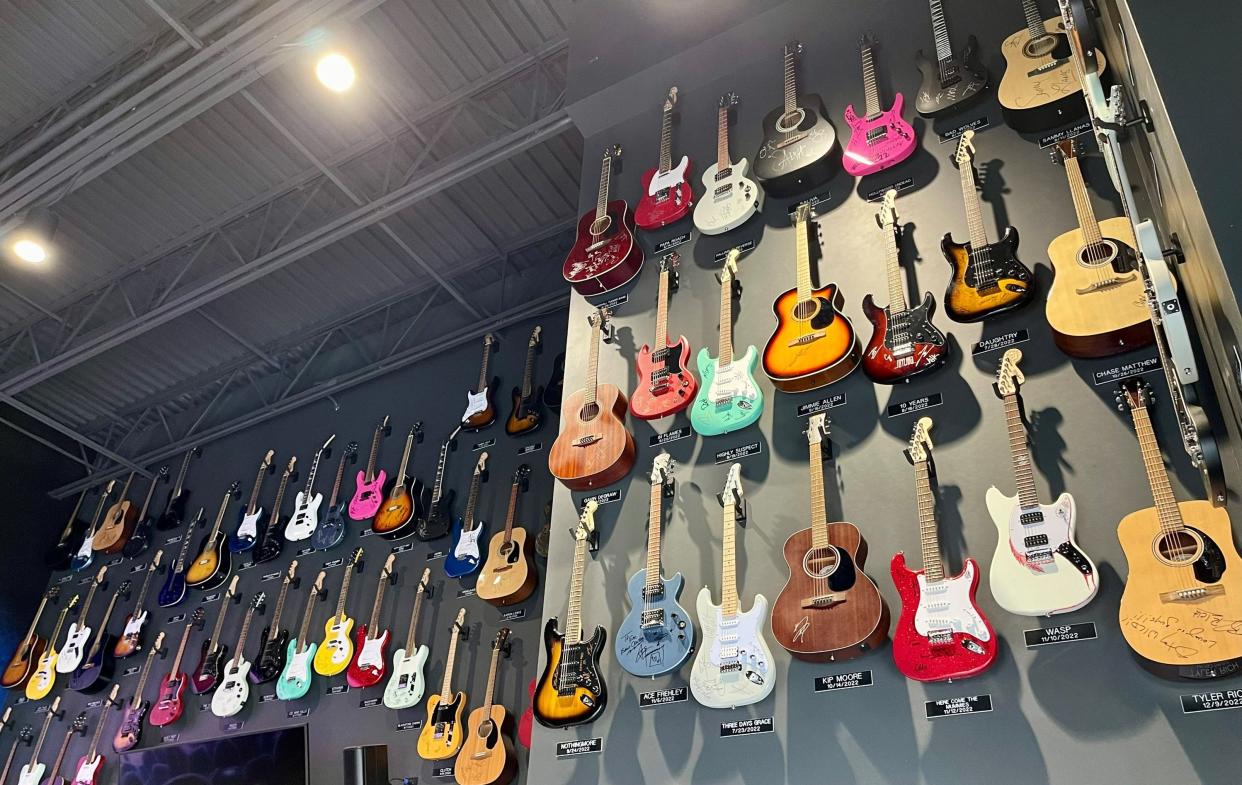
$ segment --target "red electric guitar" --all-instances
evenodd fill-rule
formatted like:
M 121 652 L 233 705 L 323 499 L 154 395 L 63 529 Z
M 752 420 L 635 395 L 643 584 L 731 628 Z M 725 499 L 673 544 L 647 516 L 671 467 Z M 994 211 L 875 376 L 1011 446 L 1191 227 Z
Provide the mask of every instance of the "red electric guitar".
M 691 355 L 687 339 L 683 335 L 672 341 L 668 339 L 667 324 L 669 293 L 677 289 L 679 255 L 674 251 L 661 258 L 656 327 L 655 349 L 648 345 L 642 347 L 636 360 L 638 383 L 629 401 L 633 416 L 647 420 L 657 419 L 685 410 L 693 401 L 698 389 L 698 382 L 686 365 Z
M 390 641 L 390 631 L 386 629 L 380 630 L 379 624 L 385 590 L 389 584 L 393 573 L 395 554 L 390 554 L 381 572 L 369 623 L 359 627 L 356 632 L 355 655 L 348 667 L 346 675 L 348 685 L 353 688 L 365 688 L 379 683 L 385 677 L 388 659 L 387 654 Z
M 531 745 L 531 735 L 533 723 L 533 700 L 537 685 L 537 678 L 532 678 L 528 686 L 528 696 L 530 701 L 519 719 L 517 735 L 519 743 L 529 750 Z
M 563 265 L 563 277 L 581 294 L 589 296 L 603 293 L 624 285 L 637 275 L 643 263 L 644 255 L 634 236 L 634 219 L 626 202 L 621 200 L 608 201 L 613 158 L 620 158 L 622 149 L 620 145 L 611 145 L 605 149 L 602 159 L 600 180 L 596 207 L 579 218 L 574 246 L 570 250 Z
M 693 192 L 689 180 L 691 164 L 690 159 L 683 155 L 675 167 L 672 162 L 671 145 L 673 109 L 677 102 L 678 89 L 674 86 L 669 91 L 663 105 L 663 112 L 659 167 L 648 170 L 642 177 L 643 194 L 635 209 L 634 219 L 638 228 L 647 231 L 655 230 L 681 220 L 690 214 L 693 202 Z
M 149 723 L 157 727 L 163 727 L 174 723 L 182 716 L 184 709 L 184 695 L 190 678 L 181 668 L 187 643 L 191 630 L 204 624 L 206 614 L 205 609 L 201 606 L 194 611 L 186 625 L 174 660 L 170 671 L 161 679 L 158 697 L 150 712 Z

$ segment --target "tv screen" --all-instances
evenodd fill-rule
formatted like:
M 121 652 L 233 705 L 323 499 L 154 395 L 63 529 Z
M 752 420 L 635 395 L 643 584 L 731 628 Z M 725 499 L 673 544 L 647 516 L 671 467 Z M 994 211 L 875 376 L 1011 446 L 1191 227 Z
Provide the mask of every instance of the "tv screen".
M 225 737 L 211 740 L 166 745 L 127 753 L 121 756 L 121 771 L 118 785 L 307 785 L 307 736 L 305 726 L 280 730 Z

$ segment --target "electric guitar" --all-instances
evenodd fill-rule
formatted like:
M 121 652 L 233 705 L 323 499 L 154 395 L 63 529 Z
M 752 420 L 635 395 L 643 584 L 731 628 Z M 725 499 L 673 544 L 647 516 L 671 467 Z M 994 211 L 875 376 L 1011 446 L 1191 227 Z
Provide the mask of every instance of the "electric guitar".
M 226 718 L 236 715 L 244 707 L 250 696 L 250 682 L 249 675 L 252 665 L 244 656 L 246 640 L 255 612 L 265 606 L 266 594 L 260 591 L 254 598 L 245 615 L 234 654 L 225 667 L 224 673 L 219 685 L 212 696 L 211 711 L 217 717 Z
M 678 88 L 674 86 L 670 88 L 663 104 L 659 166 L 648 170 L 642 176 L 643 193 L 635 209 L 634 220 L 638 228 L 647 231 L 653 231 L 676 222 L 688 216 L 693 205 L 693 192 L 689 181 L 691 162 L 688 156 L 683 155 L 675 165 L 672 161 L 671 146 L 673 118 L 673 110 L 677 102 Z
M 455 757 L 464 743 L 462 720 L 466 705 L 466 695 L 463 691 L 453 692 L 452 679 L 458 643 L 464 632 L 465 608 L 461 608 L 450 628 L 450 642 L 441 691 L 428 699 L 426 712 L 427 716 L 417 741 L 416 751 L 423 760 L 445 760 Z
M 289 589 L 295 578 L 298 562 L 295 558 L 290 564 L 283 579 L 271 620 L 264 629 L 260 639 L 259 651 L 248 674 L 251 682 L 255 684 L 263 684 L 277 679 L 286 666 L 286 654 L 290 638 L 289 631 L 281 627 L 280 622 Z
M 29 762 L 21 767 L 18 774 L 18 785 L 41 785 L 47 766 L 38 760 L 52 722 L 60 713 L 60 697 L 58 696 L 52 703 L 43 723 L 42 729 L 32 749 Z
M 508 655 L 510 629 L 502 626 L 494 637 L 484 702 L 482 706 L 471 711 L 467 723 L 467 737 L 455 762 L 455 775 L 458 785 L 508 785 L 516 776 L 518 764 L 512 739 L 513 719 L 504 706 L 494 702 L 495 683 L 500 654 Z
M 145 609 L 145 601 L 150 588 L 151 580 L 159 569 L 163 551 L 158 549 L 147 569 L 132 611 L 126 616 L 122 632 L 113 649 L 113 656 L 117 659 L 123 659 L 132 655 L 139 651 L 142 645 L 142 633 L 149 619 L 149 614 Z
M 200 507 L 198 513 L 185 532 L 181 536 L 181 546 L 176 560 L 170 564 L 166 572 L 165 579 L 157 596 L 157 600 L 160 607 L 173 607 L 181 603 L 187 594 L 185 577 L 189 564 L 187 560 L 188 548 L 192 541 L 192 537 L 195 530 L 205 523 L 205 509 Z
M 0 677 L 0 688 L 13 689 L 24 687 L 33 674 L 37 665 L 48 645 L 48 640 L 39 636 L 37 632 L 38 625 L 49 603 L 55 603 L 60 596 L 60 587 L 52 586 L 43 596 L 26 634 L 12 656 Z
M 496 411 L 492 400 L 494 391 L 499 387 L 499 377 L 489 376 L 490 359 L 494 348 L 498 342 L 493 334 L 489 333 L 483 338 L 483 351 L 478 383 L 474 391 L 467 391 L 467 406 L 461 418 L 461 424 L 466 430 L 476 432 L 491 425 L 496 419 Z
M 480 454 L 473 473 L 464 516 L 453 521 L 452 544 L 445 558 L 444 571 L 449 577 L 459 578 L 478 570 L 482 563 L 480 548 L 480 542 L 486 530 L 485 521 L 476 518 L 478 493 L 487 476 L 486 466 L 489 454 L 485 451 Z
M 190 616 L 184 627 L 182 636 L 171 669 L 162 677 L 159 687 L 158 696 L 151 710 L 149 720 L 150 724 L 156 727 L 164 727 L 175 723 L 184 713 L 184 697 L 190 677 L 181 669 L 190 632 L 196 628 L 201 628 L 205 621 L 206 613 L 204 608 L 198 607 Z
M 201 447 L 195 446 L 188 451 L 184 457 L 175 482 L 165 505 L 164 511 L 155 523 L 155 529 L 161 531 L 168 531 L 179 527 L 184 521 L 190 494 L 184 483 L 192 459 L 202 454 Z
M 739 430 L 757 421 L 764 407 L 764 396 L 754 377 L 759 355 L 753 345 L 747 347 L 739 358 L 734 358 L 733 335 L 733 300 L 741 295 L 741 283 L 737 280 L 739 251 L 735 248 L 730 250 L 720 274 L 720 311 L 718 356 L 713 359 L 706 347 L 701 347 L 697 356 L 700 386 L 690 413 L 691 424 L 696 432 L 705 436 L 719 435 Z
M 87 624 L 90 607 L 96 592 L 103 583 L 108 568 L 105 564 L 99 570 L 91 583 L 85 600 L 75 619 L 68 628 L 65 642 L 61 648 L 56 664 L 56 672 L 64 674 L 73 673 L 81 663 L 92 634 L 92 628 Z
M 720 606 L 713 604 L 711 590 L 705 585 L 699 592 L 696 603 L 700 627 L 703 631 L 703 643 L 694 660 L 690 676 L 690 691 L 697 702 L 710 708 L 731 708 L 755 703 L 769 696 L 775 683 L 772 655 L 764 634 L 768 605 L 763 594 L 756 594 L 751 609 L 744 611 L 740 609 L 736 581 L 735 531 L 743 494 L 740 478 L 741 465 L 735 463 L 730 468 L 721 498 L 723 505 L 723 563 Z
M 155 657 L 162 649 L 165 634 L 160 632 L 148 654 L 132 697 L 127 703 L 123 711 L 121 721 L 112 743 L 114 751 L 122 753 L 135 748 L 141 742 L 144 719 L 151 705 L 143 696 Z
M 69 688 L 79 692 L 92 693 L 107 686 L 111 681 L 114 668 L 114 660 L 110 654 L 115 643 L 107 630 L 118 599 L 123 596 L 128 597 L 131 589 L 131 581 L 125 580 L 116 591 L 111 593 L 104 615 L 91 639 L 91 643 L 78 666 L 71 675 L 68 683 Z
M 522 602 L 532 594 L 537 584 L 538 574 L 532 562 L 526 528 L 515 525 L 516 512 L 520 495 L 528 489 L 531 468 L 523 463 L 514 473 L 511 485 L 508 510 L 504 530 L 493 535 L 489 544 L 488 554 L 476 584 L 476 596 L 500 607 Z
M 349 664 L 346 674 L 347 684 L 353 688 L 366 688 L 379 683 L 385 677 L 387 666 L 387 653 L 391 635 L 388 629 L 379 629 L 380 615 L 387 586 L 392 582 L 395 554 L 390 553 L 380 574 L 372 610 L 369 622 L 359 626 L 355 634 L 355 654 Z
M 959 322 L 972 322 L 1019 307 L 1031 299 L 1034 292 L 1034 281 L 1030 271 L 1016 256 L 1019 241 L 1017 231 L 1012 225 L 1005 228 L 998 243 L 989 243 L 983 221 L 981 203 L 976 188 L 974 160 L 975 148 L 973 143 L 974 131 L 966 129 L 959 139 L 955 155 L 959 170 L 970 241 L 963 244 L 953 240 L 951 233 L 945 233 L 940 246 L 953 273 L 945 295 L 945 309 L 950 318 Z
M 83 710 L 77 715 L 66 730 L 63 740 L 53 763 L 48 771 L 49 775 L 43 785 L 70 785 L 71 780 L 59 774 L 63 764 L 70 743 L 74 737 L 84 733 L 87 727 L 86 714 Z
M 301 541 L 310 538 L 318 527 L 319 519 L 319 510 L 323 500 L 322 494 L 314 492 L 314 484 L 320 460 L 335 438 L 333 433 L 316 453 L 309 470 L 305 488 L 296 494 L 294 510 L 285 528 L 284 537 L 290 541 Z
M 865 296 L 862 303 L 864 313 L 873 326 L 872 336 L 863 354 L 862 367 L 865 374 L 875 383 L 894 384 L 942 367 L 951 352 L 944 334 L 931 322 L 935 309 L 935 301 L 931 292 L 926 292 L 921 302 L 913 308 L 909 307 L 901 274 L 898 241 L 900 229 L 895 208 L 896 190 L 888 190 L 876 219 L 882 229 L 885 245 L 888 292 L 887 307 L 876 307 L 871 293 Z
M 437 462 L 436 474 L 429 498 L 429 503 L 425 505 L 425 512 L 419 511 L 412 532 L 419 541 L 429 541 L 448 535 L 452 520 L 452 504 L 455 498 L 455 490 L 444 490 L 444 479 L 448 453 L 456 448 L 456 437 L 462 428 L 458 427 L 449 436 L 441 446 Z M 399 532 L 387 538 L 394 539 L 405 535 Z
M 18 733 L 18 737 L 14 741 L 6 758 L 3 769 L 0 769 L 0 783 L 7 782 L 14 763 L 16 758 L 16 754 L 20 746 L 25 745 L 30 745 L 33 739 L 33 728 L 28 725 L 22 727 Z M 12 711 L 12 707 L 6 708 L 6 717 Z
M 69 566 L 71 558 L 75 552 L 75 547 L 71 544 L 80 537 L 84 537 L 87 530 L 87 523 L 78 516 L 89 489 L 83 489 L 78 498 L 71 514 L 56 543 L 44 553 L 44 565 L 50 570 L 57 571 L 62 570 Z
M 356 460 L 359 444 L 351 441 L 346 447 L 339 462 L 324 518 L 315 529 L 311 537 L 311 546 L 318 550 L 328 550 L 343 542 L 346 526 L 346 502 L 338 499 L 346 465 Z
M 542 327 L 537 325 L 533 329 L 528 342 L 528 348 L 521 387 L 514 387 L 511 394 L 512 403 L 511 412 L 506 422 L 505 429 L 508 436 L 519 436 L 534 432 L 541 427 L 543 420 L 540 403 L 544 391 L 542 386 L 534 387 L 533 376 L 536 355 L 541 351 L 541 337 Z
M 99 744 L 111 704 L 115 703 L 120 689 L 120 684 L 114 685 L 108 700 L 100 709 L 91 743 L 86 753 L 77 760 L 74 777 L 67 779 L 61 779 L 60 782 L 53 781 L 53 785 L 102 785 L 102 773 L 107 759 L 99 750 Z
M 543 402 L 548 409 L 556 413 L 560 412 L 563 393 L 564 367 L 565 361 L 565 352 L 561 351 L 555 358 L 553 364 L 553 370 L 544 389 Z
M 998 88 L 998 96 L 1007 125 L 1022 133 L 1034 133 L 1062 125 L 1082 116 L 1086 110 L 1083 101 L 1083 88 L 1075 68 L 1065 25 L 1060 17 L 1043 19 L 1036 0 L 1021 0 L 1027 26 L 1005 38 L 1000 49 L 1007 64 Z M 1094 76 L 1102 75 L 1107 66 L 1102 52 L 1097 50 Z
M 121 550 L 125 559 L 134 558 L 144 553 L 150 544 L 155 522 L 148 514 L 150 503 L 158 483 L 168 477 L 168 466 L 162 466 L 151 480 L 142 506 L 136 518 L 137 523 Z
M 778 324 L 763 353 L 763 369 L 780 391 L 801 392 L 818 388 L 842 379 L 856 367 L 859 361 L 860 350 L 852 324 L 841 310 L 844 299 L 835 283 L 816 289 L 812 288 L 809 236 L 812 229 L 810 202 L 797 205 L 794 220 L 797 286 L 778 297 L 773 306 Z
M 680 257 L 674 250 L 661 258 L 657 303 L 655 340 L 653 345 L 644 344 L 635 361 L 638 383 L 630 398 L 630 412 L 639 419 L 654 420 L 683 411 L 691 405 L 698 390 L 698 382 L 686 365 L 690 356 L 690 347 L 684 335 L 670 341 L 667 330 L 669 293 L 678 289 L 679 275 L 676 270 Z
M 228 545 L 231 552 L 238 553 L 249 550 L 254 547 L 259 535 L 259 524 L 265 510 L 260 506 L 259 498 L 265 476 L 274 470 L 274 450 L 268 450 L 261 460 L 247 505 L 240 512 L 240 521 L 236 532 L 230 536 Z
M 57 671 L 56 667 L 59 657 L 56 644 L 68 613 L 77 606 L 79 598 L 76 594 L 60 612 L 51 637 L 35 662 L 34 671 L 25 682 L 24 694 L 28 700 L 37 701 L 47 696 L 53 688 Z
M 100 496 L 94 516 L 77 550 L 70 560 L 70 566 L 72 570 L 79 571 L 91 565 L 94 558 L 94 538 L 102 517 L 105 506 L 115 484 L 115 479 L 106 485 Z
M 896 666 L 907 678 L 920 681 L 940 681 L 965 678 L 979 674 L 991 665 L 997 654 L 997 640 L 991 624 L 978 608 L 975 598 L 979 580 L 979 567 L 973 559 L 965 557 L 962 572 L 955 576 L 946 576 L 938 544 L 936 509 L 936 498 L 931 486 L 931 418 L 923 417 L 916 422 L 908 448 L 908 457 L 914 464 L 923 567 L 919 570 L 908 569 L 904 552 L 895 553 L 891 563 L 891 575 L 901 600 L 901 610 L 893 639 L 893 655 Z
M 599 307 L 587 317 L 593 333 L 597 333 L 590 342 L 586 386 L 570 395 L 563 407 L 560 431 L 549 452 L 550 473 L 571 490 L 582 490 L 609 485 L 625 477 L 633 466 L 636 451 L 634 441 L 624 422 L 627 405 L 626 396 L 615 385 L 598 382 L 599 348 L 601 334 L 606 342 L 611 340 L 610 311 Z
M 430 652 L 426 644 L 415 645 L 415 635 L 423 601 L 429 590 L 430 568 L 425 568 L 415 591 L 415 597 L 410 616 L 407 636 L 404 646 L 394 652 L 392 670 L 384 692 L 383 701 L 385 706 L 393 710 L 410 708 L 418 703 L 423 697 L 425 687 L 424 667 Z
M 237 595 L 238 576 L 234 576 L 224 596 L 220 601 L 221 605 L 211 636 L 202 643 L 199 660 L 191 676 L 190 685 L 193 692 L 199 695 L 208 694 L 216 688 L 220 681 L 225 661 L 228 657 L 228 648 L 221 638 L 221 634 L 228 609 Z
M 585 296 L 598 295 L 624 285 L 634 278 L 641 268 L 644 258 L 643 250 L 635 239 L 634 231 L 635 223 L 627 203 L 620 199 L 609 201 L 612 161 L 621 156 L 621 145 L 609 145 L 604 149 L 596 207 L 579 218 L 575 242 L 564 261 L 562 269 L 563 277 L 576 291 Z
M 978 42 L 973 33 L 958 53 L 954 53 L 942 0 L 929 0 L 935 44 L 935 61 L 926 57 L 921 49 L 916 53 L 916 63 L 921 75 L 921 81 L 915 104 L 916 111 L 927 118 L 943 115 L 960 110 L 982 95 L 988 84 L 988 73 L 978 58 Z
M 889 611 L 875 583 L 863 570 L 867 545 L 856 525 L 846 522 L 829 522 L 824 497 L 825 486 L 823 464 L 829 425 L 826 415 L 821 413 L 810 416 L 806 433 L 809 453 L 811 504 L 811 526 L 793 533 L 785 542 L 784 553 L 789 578 L 774 602 L 771 621 L 772 633 L 778 644 L 799 659 L 820 662 L 851 659 L 879 647 L 888 637 Z
M 595 527 L 594 514 L 598 506 L 598 501 L 590 500 L 585 504 L 578 523 L 572 531 L 575 542 L 574 556 L 564 631 L 559 630 L 557 617 L 550 617 L 544 627 L 545 664 L 532 699 L 532 712 L 535 719 L 545 727 L 562 728 L 590 722 L 602 714 L 607 704 L 607 689 L 599 663 L 606 641 L 607 634 L 604 626 L 596 626 L 590 638 L 584 638 L 581 617 L 586 554 L 592 546 Z
M 272 561 L 279 557 L 283 549 L 284 539 L 281 532 L 283 500 L 288 487 L 289 480 L 295 470 L 297 460 L 296 456 L 291 456 L 282 474 L 272 506 L 268 516 L 268 521 L 260 539 L 255 546 L 252 560 L 256 565 Z
M 754 175 L 769 195 L 776 197 L 789 197 L 812 189 L 827 182 L 834 173 L 831 155 L 837 143 L 837 133 L 827 115 L 822 97 L 814 93 L 802 94 L 798 92 L 796 73 L 797 58 L 804 51 L 801 43 L 794 41 L 783 46 L 784 84 L 783 103 L 765 116 L 763 123 L 763 139 L 755 160 Z
M 346 615 L 345 610 L 352 577 L 363 556 L 363 548 L 355 548 L 352 556 L 345 564 L 340 593 L 335 613 L 326 623 L 324 641 L 318 647 L 313 659 L 314 671 L 323 676 L 333 676 L 345 671 L 353 658 L 354 650 L 351 634 L 354 624 L 354 619 Z
M 865 35 L 860 43 L 865 95 L 865 115 L 859 116 L 851 103 L 845 110 L 845 120 L 850 129 L 850 137 L 843 152 L 842 163 L 846 172 L 854 177 L 871 175 L 900 163 L 911 156 L 918 144 L 913 128 L 902 116 L 904 97 L 900 92 L 895 93 L 892 107 L 886 111 L 882 107 L 874 61 L 875 39 Z
M 276 689 L 277 697 L 285 701 L 300 699 L 307 694 L 313 677 L 312 663 L 318 647 L 316 642 L 309 638 L 310 625 L 314 610 L 322 595 L 326 572 L 321 570 L 308 594 L 298 635 L 288 643 L 285 659 L 285 666 L 278 679 Z
M 422 424 L 420 420 L 414 424 L 407 435 L 400 466 L 394 485 L 383 499 L 383 503 L 374 516 L 371 527 L 373 532 L 389 539 L 399 539 L 414 533 L 414 529 L 419 517 L 426 513 L 428 491 L 418 479 L 407 475 L 410 454 L 415 441 L 422 441 Z
M 673 461 L 668 452 L 661 452 L 653 461 L 648 517 L 647 557 L 645 566 L 630 577 L 627 587 L 630 609 L 616 632 L 615 650 L 618 663 L 628 672 L 638 677 L 652 677 L 676 670 L 684 663 L 694 646 L 695 632 L 689 616 L 678 602 L 685 580 L 679 571 L 667 579 L 663 576 L 661 561 L 663 498 L 674 496 Z
M 92 547 L 97 553 L 110 554 L 120 553 L 134 529 L 137 521 L 137 511 L 128 496 L 135 474 L 131 473 L 128 477 L 117 501 L 110 507 L 98 529 L 94 533 Z
M 390 433 L 389 416 L 385 415 L 382 421 L 376 426 L 366 469 L 362 472 L 358 472 L 356 480 L 356 489 L 348 507 L 350 519 L 361 521 L 373 519 L 384 501 L 384 487 L 387 477 L 383 469 L 377 469 L 376 465 L 381 438 Z
M 695 206 L 693 216 L 694 225 L 704 235 L 723 234 L 743 224 L 762 209 L 765 192 L 746 176 L 750 166 L 746 157 L 732 163 L 729 151 L 728 135 L 730 108 L 738 104 L 738 96 L 731 91 L 720 98 L 718 110 L 718 158 L 702 175 L 704 196 Z
M 229 504 L 241 484 L 235 480 L 224 494 L 212 528 L 204 537 L 199 548 L 197 557 L 192 561 L 186 571 L 185 582 L 187 586 L 207 590 L 215 589 L 226 581 L 232 569 L 230 549 L 226 547 L 227 539 L 220 530 Z

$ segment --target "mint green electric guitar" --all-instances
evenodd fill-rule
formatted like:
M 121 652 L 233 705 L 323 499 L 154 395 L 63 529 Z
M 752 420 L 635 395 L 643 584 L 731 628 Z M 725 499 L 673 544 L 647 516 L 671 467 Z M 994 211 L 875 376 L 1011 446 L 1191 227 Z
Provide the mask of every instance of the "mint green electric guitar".
M 764 408 L 763 395 L 755 380 L 754 372 L 758 362 L 758 354 L 754 346 L 748 346 L 739 358 L 734 356 L 732 332 L 732 306 L 734 298 L 739 250 L 731 249 L 721 274 L 719 345 L 719 357 L 712 359 L 706 348 L 701 348 L 697 356 L 697 362 L 701 383 L 697 396 L 690 410 L 690 420 L 695 431 L 704 436 L 718 435 L 738 430 L 756 422 Z
M 276 690 L 278 698 L 287 701 L 300 699 L 308 693 L 313 677 L 312 665 L 318 646 L 309 636 L 310 624 L 314 609 L 320 600 L 326 573 L 321 571 L 309 592 L 298 636 L 288 643 L 285 666 L 277 681 Z

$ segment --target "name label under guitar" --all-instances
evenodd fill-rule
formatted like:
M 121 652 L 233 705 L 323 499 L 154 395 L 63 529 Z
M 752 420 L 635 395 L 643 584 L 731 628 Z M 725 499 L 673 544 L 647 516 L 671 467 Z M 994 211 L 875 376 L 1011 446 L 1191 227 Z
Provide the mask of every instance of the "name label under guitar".
M 141 670 L 141 666 L 132 666 L 125 669 L 121 676 L 127 677 L 136 674 Z
M 537 442 L 532 444 L 526 445 L 521 448 L 517 451 L 517 455 L 521 456 L 537 452 L 542 450 L 543 446 L 542 442 Z
M 650 708 L 688 701 L 688 687 L 682 686 L 639 693 L 639 708 Z
M 1074 125 L 1069 128 L 1054 132 L 1040 137 L 1038 143 L 1040 148 L 1048 148 L 1059 142 L 1092 131 L 1092 123 L 1088 120 L 1084 120 Z
M 407 552 L 413 549 L 414 543 L 408 542 L 403 544 L 392 547 L 390 551 L 393 554 L 397 554 Z
M 1096 627 L 1094 622 L 1084 622 L 1075 624 L 1063 625 L 1034 629 L 1024 630 L 1025 645 L 1028 649 L 1041 646 L 1096 639 L 1098 636 Z
M 774 732 L 774 717 L 764 717 L 741 720 L 720 722 L 720 737 L 726 738 Z
M 221 592 L 214 592 L 203 597 L 200 604 L 208 604 L 217 601 L 221 598 Z
M 1233 689 L 1229 690 L 1187 694 L 1180 696 L 1180 700 L 1183 713 L 1188 714 L 1242 708 L 1242 689 Z
M 178 623 L 184 621 L 187 617 L 185 613 L 181 613 L 168 617 L 167 623 L 171 624 Z
M 831 191 L 824 191 L 824 192 L 814 195 L 805 201 L 809 206 L 814 214 L 817 207 L 828 203 L 831 199 Z M 789 205 L 787 212 L 791 219 L 796 213 L 801 202 Z
M 447 553 L 444 551 L 435 551 L 428 554 L 426 558 L 428 562 L 440 559 L 446 558 Z
M 762 453 L 762 446 L 761 442 L 754 442 L 749 444 L 723 450 L 717 451 L 715 455 L 715 464 L 720 465 L 726 463 L 731 463 L 737 460 Z
M 431 776 L 436 779 L 455 779 L 455 765 L 441 765 L 433 767 Z
M 1162 368 L 1161 360 L 1157 355 L 1139 360 L 1111 367 L 1105 370 L 1093 372 L 1093 381 L 1096 386 L 1113 383 L 1135 376 L 1153 372 Z
M 397 723 L 394 729 L 398 732 L 402 732 L 421 729 L 423 723 L 422 720 L 411 720 Z
M 334 685 L 328 688 L 325 694 L 330 695 L 338 695 L 348 693 L 350 689 L 348 685 Z
M 971 355 L 974 356 L 1011 347 L 1029 340 L 1029 332 L 1025 329 L 1021 329 L 980 341 L 972 345 Z
M 56 580 L 56 585 L 61 585 L 69 582 L 74 578 L 73 574 L 67 574 Z
M 174 734 L 169 734 L 162 737 L 162 743 L 174 743 L 178 741 L 180 737 L 180 733 L 172 733 Z
M 249 570 L 257 566 L 255 562 L 251 561 L 246 563 L 241 564 L 237 569 L 238 572 L 245 571 Z
M 472 597 L 476 595 L 476 589 L 472 587 L 473 588 L 468 588 L 459 590 L 456 595 L 459 599 L 468 597 Z
M 976 118 L 961 125 L 955 128 L 938 133 L 940 144 L 956 140 L 967 130 L 980 131 L 990 126 L 990 119 L 986 116 Z
M 846 405 L 847 401 L 847 393 L 841 392 L 799 405 L 797 409 L 797 417 L 806 417 L 835 408 Z
M 943 398 L 941 393 L 933 393 L 911 400 L 889 405 L 886 410 L 887 417 L 896 417 L 921 411 L 942 405 Z
M 267 582 L 279 579 L 285 573 L 282 571 L 277 571 L 269 573 L 263 575 L 260 580 L 262 582 Z
M 628 303 L 630 294 L 626 294 L 618 295 L 602 302 L 596 303 L 597 307 L 610 311 L 614 311 L 622 305 Z
M 308 555 L 314 552 L 316 548 L 308 546 L 298 550 L 296 553 L 296 557 L 300 557 Z
M 735 247 L 741 254 L 751 250 L 755 247 L 755 243 L 752 239 L 747 241 Z M 717 263 L 724 262 L 727 258 L 732 248 L 716 253 L 713 260 Z
M 132 566 L 130 570 L 130 574 L 134 574 L 142 572 L 149 568 L 148 566 L 143 564 L 137 564 Z
M 361 708 L 369 708 L 377 706 L 381 704 L 381 699 L 377 697 L 373 698 L 370 698 L 360 701 L 359 706 Z
M 618 501 L 621 497 L 621 493 L 620 489 L 615 489 L 611 491 L 605 492 L 583 499 L 583 506 L 592 501 L 600 505 Z
M 657 244 L 653 250 L 653 254 L 662 254 L 678 246 L 687 242 L 691 239 L 691 232 L 687 232 L 668 239 Z
M 925 701 L 925 711 L 927 719 L 932 719 L 965 715 L 975 713 L 992 712 L 993 708 L 990 694 L 982 694 L 929 701 Z
M 601 736 L 587 739 L 566 741 L 558 743 L 556 747 L 556 758 L 564 758 L 602 752 L 603 745 Z
M 245 725 L 245 721 L 240 720 L 237 720 L 226 723 L 223 727 L 224 732 L 235 732 L 241 730 Z
M 311 712 L 310 708 L 303 708 L 299 709 L 293 710 L 287 712 L 287 719 L 293 719 L 309 717 Z
M 478 451 L 494 446 L 496 442 L 495 437 L 478 443 L 475 443 L 472 448 L 472 451 Z
M 816 677 L 814 681 L 814 692 L 823 692 L 873 686 L 873 672 L 869 670 Z
M 322 564 L 322 569 L 329 569 L 341 566 L 345 561 L 343 557 L 338 557 L 338 558 L 326 561 Z
M 692 435 L 692 429 L 688 425 L 662 434 L 655 434 L 649 438 L 649 446 L 653 447 L 665 445 L 673 442 L 688 438 Z
M 520 609 L 516 610 L 512 610 L 501 614 L 501 621 L 506 622 L 520 620 L 526 618 L 526 609 Z
M 91 701 L 86 704 L 86 709 L 95 709 L 100 707 L 104 704 L 102 699 L 96 699 L 98 700 Z
M 868 192 L 866 196 L 866 201 L 871 202 L 876 202 L 881 201 L 886 193 L 890 190 L 894 190 L 900 192 L 912 188 L 914 184 L 913 177 L 907 177 L 892 183 L 881 187 Z

